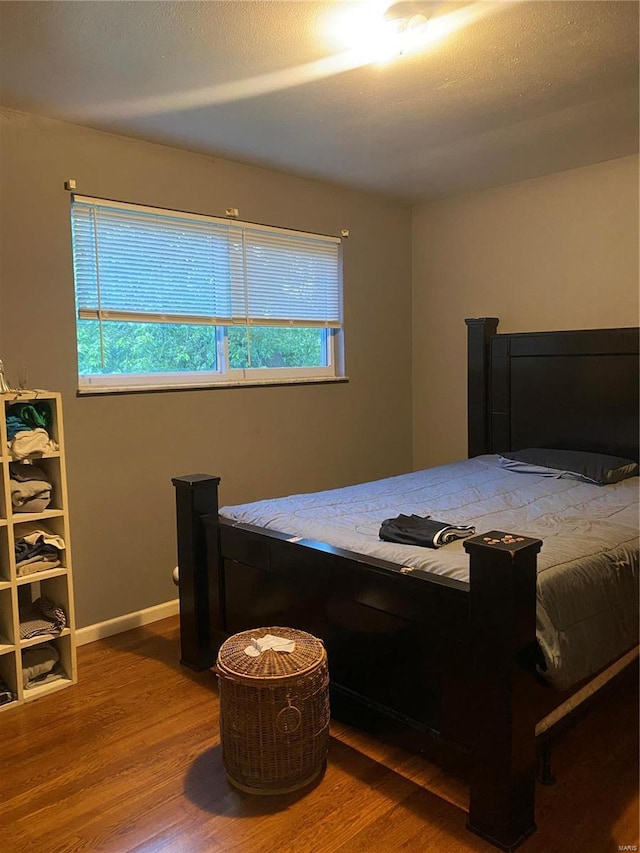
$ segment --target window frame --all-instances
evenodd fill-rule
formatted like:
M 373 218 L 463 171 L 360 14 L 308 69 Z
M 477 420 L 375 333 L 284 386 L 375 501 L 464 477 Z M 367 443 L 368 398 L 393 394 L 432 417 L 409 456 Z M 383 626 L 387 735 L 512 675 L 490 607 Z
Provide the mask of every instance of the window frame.
M 76 353 L 78 384 L 78 395 L 197 389 L 223 387 L 348 381 L 344 371 L 344 348 L 343 239 L 334 236 L 240 220 L 212 216 L 75 194 L 71 196 L 72 258 L 74 269 L 74 286 L 76 329 Z M 76 271 L 76 246 L 73 236 L 74 218 L 73 205 L 75 201 L 112 208 L 122 211 L 130 210 L 198 222 L 221 224 L 233 229 L 264 232 L 277 235 L 291 235 L 330 242 L 337 244 L 337 277 L 336 286 L 339 303 L 339 321 L 325 322 L 297 320 L 282 320 L 271 323 L 266 319 L 255 321 L 246 317 L 244 323 L 236 319 L 223 325 L 218 317 L 157 314 L 152 312 L 110 310 L 99 308 L 81 308 L 78 303 L 79 292 Z M 79 321 L 90 318 L 99 322 L 169 323 L 173 325 L 212 325 L 216 327 L 216 361 L 222 369 L 149 373 L 120 373 L 80 374 Z M 298 328 L 307 329 L 316 327 L 324 331 L 325 365 L 294 367 L 256 367 L 234 368 L 229 365 L 228 340 L 228 329 L 237 326 L 249 329 L 264 327 Z

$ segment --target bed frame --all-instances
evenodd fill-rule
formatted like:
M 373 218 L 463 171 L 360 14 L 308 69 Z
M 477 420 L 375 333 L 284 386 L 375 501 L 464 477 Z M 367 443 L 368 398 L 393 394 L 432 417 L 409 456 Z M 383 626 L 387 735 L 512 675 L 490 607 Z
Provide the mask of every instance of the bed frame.
M 414 570 L 324 544 L 249 525 L 233 523 L 218 516 L 218 477 L 198 474 L 174 478 L 176 490 L 182 663 L 199 670 L 213 666 L 220 643 L 236 632 L 260 626 L 285 625 L 309 631 L 325 641 L 330 667 L 332 713 L 385 720 L 411 732 L 415 744 L 431 740 L 441 755 L 450 751 L 467 757 L 470 786 L 468 828 L 503 850 L 513 850 L 535 830 L 536 725 L 575 691 L 560 692 L 544 684 L 536 673 L 536 556 L 543 543 L 528 538 L 514 543 L 501 531 L 484 532 L 464 543 L 470 559 L 470 583 Z M 498 318 L 468 319 L 468 456 L 534 446 L 599 451 L 638 460 L 638 328 L 510 334 L 497 334 Z

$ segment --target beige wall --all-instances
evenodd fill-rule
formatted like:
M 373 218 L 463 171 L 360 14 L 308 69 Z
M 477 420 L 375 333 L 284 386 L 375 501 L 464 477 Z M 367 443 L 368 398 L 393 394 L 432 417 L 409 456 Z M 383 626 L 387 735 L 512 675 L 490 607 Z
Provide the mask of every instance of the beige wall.
M 31 386 L 57 389 L 63 393 L 78 626 L 83 626 L 172 599 L 176 592 L 169 578 L 175 562 L 175 543 L 172 476 L 200 471 L 222 475 L 222 502 L 232 503 L 292 492 L 328 488 L 411 469 L 411 209 L 371 195 L 4 110 L 1 124 L 0 353 L 12 378 L 26 365 Z M 352 232 L 344 251 L 347 384 L 227 389 L 77 398 L 73 283 L 68 194 L 62 184 L 75 177 L 80 193 L 223 216 L 226 207 L 238 207 L 242 219 L 336 235 L 347 227 Z
M 501 332 L 630 326 L 638 324 L 638 157 L 628 157 L 512 185 L 416 206 L 413 217 L 413 284 L 414 465 L 416 469 L 465 457 L 466 451 L 466 317 L 499 316 Z
M 416 468 L 464 457 L 466 450 L 466 316 L 499 316 L 503 331 L 634 325 L 638 322 L 638 157 L 626 158 L 484 192 L 416 206 L 411 210 L 375 196 L 5 110 L 0 125 L 0 353 L 12 378 L 27 366 L 30 385 L 63 391 L 78 625 L 83 626 L 166 601 L 176 595 L 169 576 L 176 559 L 171 476 L 198 471 L 221 474 L 223 503 L 336 486 L 410 470 Z M 74 177 L 81 193 L 219 215 L 233 205 L 244 219 L 326 233 L 350 229 L 344 262 L 347 384 L 227 389 L 76 398 L 74 303 L 68 196 L 62 184 Z

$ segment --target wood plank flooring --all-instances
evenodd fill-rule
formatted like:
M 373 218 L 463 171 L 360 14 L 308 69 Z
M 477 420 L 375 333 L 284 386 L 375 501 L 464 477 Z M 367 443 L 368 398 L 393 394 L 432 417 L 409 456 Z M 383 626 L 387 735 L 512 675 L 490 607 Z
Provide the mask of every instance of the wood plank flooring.
M 446 774 L 421 757 L 387 746 L 346 726 L 333 723 L 329 763 L 323 779 L 310 790 L 276 797 L 258 797 L 238 792 L 228 784 L 222 765 L 218 728 L 218 696 L 211 673 L 194 674 L 179 665 L 178 618 L 172 618 L 79 648 L 79 685 L 0 715 L 0 849 L 5 853 L 193 853 L 389 853 L 396 850 L 411 853 L 492 853 L 494 848 L 465 830 L 467 791 L 463 779 Z M 622 845 L 638 845 L 638 700 L 634 680 L 613 690 L 561 740 L 554 752 L 555 787 L 538 786 L 537 831 L 520 849 L 522 853 L 617 852 Z

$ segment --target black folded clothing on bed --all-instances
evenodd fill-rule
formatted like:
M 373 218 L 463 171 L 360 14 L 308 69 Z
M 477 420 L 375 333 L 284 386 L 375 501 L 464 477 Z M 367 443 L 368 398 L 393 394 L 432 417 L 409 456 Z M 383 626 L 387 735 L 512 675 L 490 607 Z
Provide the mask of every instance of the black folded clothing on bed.
M 423 517 L 414 514 L 410 515 L 401 514 L 394 518 L 383 520 L 379 533 L 380 539 L 391 542 L 435 548 L 441 547 L 453 541 L 471 536 L 476 533 L 475 526 L 451 525 L 445 522 L 436 521 L 429 516 Z

